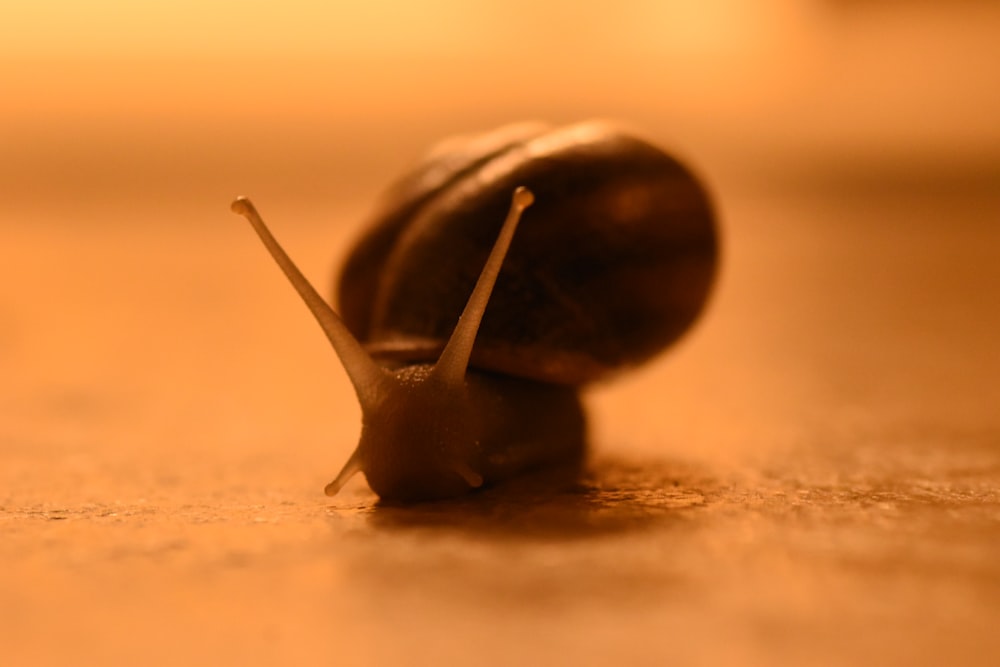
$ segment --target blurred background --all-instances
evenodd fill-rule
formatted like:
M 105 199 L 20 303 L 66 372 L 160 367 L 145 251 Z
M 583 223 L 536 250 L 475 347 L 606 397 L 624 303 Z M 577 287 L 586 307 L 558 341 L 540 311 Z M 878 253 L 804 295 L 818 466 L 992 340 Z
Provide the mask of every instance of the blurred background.
M 0 510 L 8 537 L 0 543 L 0 619 L 24 665 L 56 634 L 97 663 L 128 662 L 100 633 L 129 620 L 126 645 L 160 642 L 158 627 L 177 630 L 179 656 L 242 657 L 244 665 L 340 651 L 327 626 L 397 659 L 426 644 L 422 624 L 464 623 L 468 641 L 505 657 L 518 648 L 486 630 L 531 621 L 532 593 L 503 592 L 495 606 L 469 614 L 459 587 L 477 592 L 506 576 L 508 561 L 522 559 L 527 592 L 543 581 L 551 604 L 570 603 L 586 638 L 568 625 L 552 632 L 574 650 L 528 643 L 535 659 L 574 656 L 583 665 L 616 642 L 613 628 L 633 627 L 655 646 L 642 654 L 744 664 L 781 655 L 803 665 L 894 654 L 901 664 L 995 663 L 983 644 L 997 615 L 995 542 L 1000 354 L 1000 4 L 993 0 L 537 0 L 409 2 L 6 0 L 0 24 Z M 519 551 L 518 541 L 486 552 L 455 533 L 461 576 L 449 584 L 434 578 L 438 552 L 378 527 L 342 552 L 346 511 L 315 527 L 328 502 L 319 492 L 355 446 L 360 420 L 351 389 L 315 325 L 245 224 L 227 210 L 234 195 L 249 194 L 303 271 L 328 294 L 334 269 L 384 187 L 438 139 L 523 119 L 565 123 L 592 117 L 620 120 L 691 164 L 715 195 L 724 249 L 721 279 L 706 317 L 675 352 L 591 395 L 596 456 L 628 459 L 668 480 L 628 476 L 634 488 L 682 487 L 724 504 L 736 525 L 691 521 L 706 530 L 549 551 Z M 353 603 L 404 589 L 369 548 L 405 555 L 392 565 L 433 583 L 428 605 L 409 597 L 393 627 L 404 639 L 388 642 L 381 609 L 358 613 Z M 768 487 L 781 498 L 812 490 L 819 503 L 801 524 L 757 515 Z M 238 621 L 265 589 L 279 596 L 251 641 Z M 610 591 L 664 591 L 668 579 L 698 594 L 691 597 L 635 598 Z M 841 641 L 877 625 L 884 633 L 844 651 Z M 369 507 L 361 481 L 335 503 Z M 750 479 L 728 487 L 712 496 L 698 479 Z M 138 615 L 134 589 L 159 603 Z M 693 481 L 669 466 L 707 466 Z M 663 627 L 693 641 L 665 644 Z M 957 653 L 936 642 L 944 635 L 960 643 Z M 622 561 L 637 579 L 618 577 Z
M 559 122 L 592 115 L 623 119 L 693 156 L 707 170 L 723 165 L 756 184 L 788 181 L 911 179 L 952 186 L 995 176 L 1000 133 L 996 121 L 1000 97 L 996 84 L 998 12 L 990 0 L 896 2 L 891 0 L 743 0 L 594 2 L 461 2 L 449 0 L 410 3 L 376 0 L 367 3 L 161 2 L 135 3 L 111 0 L 80 3 L 43 1 L 7 4 L 2 36 L 5 206 L 75 203 L 98 207 L 134 196 L 154 203 L 267 183 L 297 196 L 333 201 L 352 191 L 367 195 L 430 142 L 444 135 L 529 117 Z
M 325 420 L 341 378 L 313 324 L 226 205 L 238 193 L 250 194 L 313 280 L 326 286 L 344 248 L 386 184 L 440 138 L 529 118 L 561 123 L 592 117 L 616 118 L 681 156 L 702 174 L 717 200 L 727 257 L 711 317 L 720 319 L 689 340 L 702 354 L 674 355 L 717 400 L 757 421 L 769 392 L 753 388 L 785 373 L 797 375 L 795 388 L 777 392 L 775 404 L 788 405 L 787 395 L 838 389 L 854 402 L 925 388 L 917 404 L 940 403 L 940 385 L 964 388 L 976 406 L 997 396 L 993 384 L 974 381 L 993 361 L 1000 170 L 1000 5 L 984 1 L 748 0 L 581 2 L 265 2 L 62 2 L 8 3 L 0 30 L 0 219 L 5 238 L 0 292 L 0 349 L 8 430 L 31 405 L 48 425 L 103 410 L 117 420 L 135 411 L 133 427 L 148 429 L 155 411 L 243 409 L 255 400 L 279 422 Z M 703 395 L 669 388 L 666 371 L 652 380 L 667 401 L 693 394 L 691 410 L 702 415 Z M 276 407 L 268 386 L 301 387 Z

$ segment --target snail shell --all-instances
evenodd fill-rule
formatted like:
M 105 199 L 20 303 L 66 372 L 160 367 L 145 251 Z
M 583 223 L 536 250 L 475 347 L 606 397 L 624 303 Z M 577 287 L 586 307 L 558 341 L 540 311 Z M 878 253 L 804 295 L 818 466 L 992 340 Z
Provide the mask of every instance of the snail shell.
M 367 231 L 350 254 L 339 278 L 338 297 L 343 321 L 377 359 L 434 363 L 452 332 L 501 225 L 514 188 L 526 185 L 536 196 L 507 254 L 478 334 L 470 367 L 552 383 L 579 385 L 598 380 L 654 356 L 688 330 L 706 304 L 717 266 L 718 243 L 710 200 L 697 179 L 682 164 L 654 146 L 607 123 L 589 122 L 552 130 L 538 125 L 515 125 L 463 141 L 450 140 L 392 188 Z

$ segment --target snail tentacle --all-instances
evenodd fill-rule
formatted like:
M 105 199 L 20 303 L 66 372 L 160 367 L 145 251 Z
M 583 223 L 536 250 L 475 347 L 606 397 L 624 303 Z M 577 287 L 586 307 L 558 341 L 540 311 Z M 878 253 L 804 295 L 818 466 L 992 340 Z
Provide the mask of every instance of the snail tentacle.
M 362 407 L 374 405 L 392 381 L 392 375 L 375 362 L 344 324 L 339 316 L 326 302 L 305 277 L 273 236 L 250 200 L 242 195 L 232 202 L 231 209 L 248 220 L 265 246 L 319 323 L 334 348 L 352 383 Z
M 519 186 L 513 193 L 509 212 L 470 297 L 451 336 L 433 370 L 433 375 L 447 385 L 460 386 L 463 381 L 477 333 L 499 273 L 522 214 L 534 201 L 534 194 L 524 186 Z
M 353 476 L 362 471 L 362 462 L 357 448 L 333 481 L 327 484 L 324 490 L 325 495 L 332 497 L 336 495 L 340 490 Z

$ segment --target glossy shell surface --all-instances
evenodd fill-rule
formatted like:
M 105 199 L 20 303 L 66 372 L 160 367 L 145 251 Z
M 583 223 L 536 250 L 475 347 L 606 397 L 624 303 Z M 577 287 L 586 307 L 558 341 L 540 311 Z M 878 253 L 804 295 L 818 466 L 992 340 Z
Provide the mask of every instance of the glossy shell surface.
M 680 337 L 694 323 L 707 301 L 716 271 L 718 244 L 712 207 L 704 188 L 684 166 L 658 148 L 609 124 L 590 122 L 552 130 L 536 124 L 509 126 L 488 134 L 446 142 L 391 189 L 342 270 L 338 290 L 339 307 L 346 324 L 376 357 L 400 363 L 433 362 L 454 328 L 505 217 L 513 190 L 521 184 L 533 190 L 536 202 L 525 213 L 499 277 L 477 338 L 471 366 L 479 369 L 555 383 L 586 384 L 649 359 Z

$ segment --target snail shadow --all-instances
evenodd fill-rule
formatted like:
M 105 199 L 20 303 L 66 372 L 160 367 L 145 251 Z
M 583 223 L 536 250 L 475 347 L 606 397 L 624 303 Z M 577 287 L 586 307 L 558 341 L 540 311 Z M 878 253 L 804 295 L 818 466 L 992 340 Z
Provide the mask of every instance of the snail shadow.
M 404 506 L 378 502 L 368 507 L 367 522 L 371 529 L 389 532 L 411 530 L 451 532 L 491 539 L 534 539 L 573 540 L 643 530 L 687 520 L 692 512 L 706 505 L 706 497 L 717 484 L 706 472 L 689 464 L 667 461 L 635 463 L 617 459 L 599 458 L 584 464 L 540 471 L 459 499 Z

